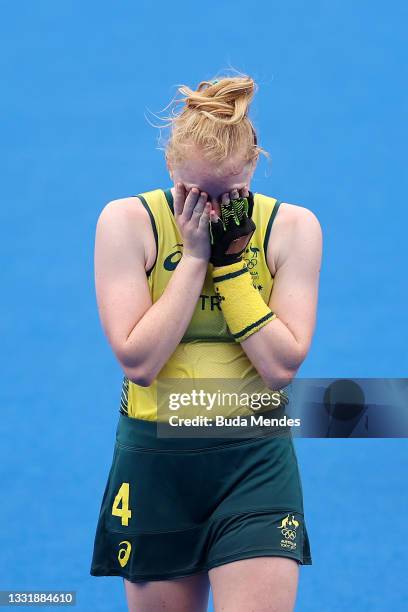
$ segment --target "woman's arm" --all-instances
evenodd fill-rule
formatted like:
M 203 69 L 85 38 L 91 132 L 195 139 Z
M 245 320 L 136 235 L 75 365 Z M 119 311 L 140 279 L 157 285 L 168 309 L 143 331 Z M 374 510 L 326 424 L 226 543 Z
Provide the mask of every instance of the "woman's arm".
M 273 244 L 276 251 L 276 269 L 269 307 L 278 316 L 240 344 L 267 386 L 272 389 L 278 389 L 290 383 L 308 353 L 315 327 L 319 280 L 322 252 L 322 232 L 319 222 L 313 212 L 305 208 L 290 206 L 286 219 L 278 228 L 277 216 L 269 242 Z M 271 249 L 268 248 L 267 259 L 272 274 L 273 266 Z
M 149 217 L 143 206 L 124 200 L 111 201 L 102 211 L 97 222 L 95 244 L 95 283 L 98 308 L 103 329 L 114 352 L 128 378 L 139 385 L 149 386 L 177 346 L 190 322 L 203 285 L 208 261 L 185 253 L 179 262 L 162 296 L 152 305 L 145 268 L 148 256 L 146 237 L 153 233 Z

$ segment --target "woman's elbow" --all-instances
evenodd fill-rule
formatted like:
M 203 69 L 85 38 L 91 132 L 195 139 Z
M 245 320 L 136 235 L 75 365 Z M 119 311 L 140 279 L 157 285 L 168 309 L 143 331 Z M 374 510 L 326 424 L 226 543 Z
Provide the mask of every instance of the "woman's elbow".
M 154 377 L 148 373 L 146 369 L 140 367 L 138 368 L 134 368 L 125 370 L 125 373 L 128 379 L 135 384 L 144 387 L 149 387 L 153 383 Z
M 278 390 L 283 388 L 290 384 L 295 376 L 298 368 L 294 369 L 283 369 L 278 372 L 273 372 L 261 375 L 264 385 L 271 390 Z
M 261 376 L 265 384 L 271 389 L 278 389 L 290 384 L 296 375 L 299 369 L 306 357 L 308 350 L 308 346 L 300 347 L 299 345 L 297 352 L 290 361 L 277 367 L 277 363 L 273 364 L 273 370 L 269 371 L 267 370 L 261 373 Z
M 151 369 L 148 365 L 146 355 L 134 355 L 130 356 L 126 350 L 117 353 L 117 357 L 128 380 L 142 387 L 149 387 L 152 383 L 155 375 L 151 373 Z

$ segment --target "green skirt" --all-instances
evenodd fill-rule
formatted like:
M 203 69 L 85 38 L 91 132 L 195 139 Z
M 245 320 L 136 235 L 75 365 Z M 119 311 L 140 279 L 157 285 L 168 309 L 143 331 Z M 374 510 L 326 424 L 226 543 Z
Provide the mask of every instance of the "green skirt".
M 291 435 L 287 433 L 252 438 L 159 438 L 156 433 L 156 423 L 128 417 L 120 412 L 117 428 L 113 459 L 101 504 L 96 530 L 90 574 L 96 576 L 121 576 L 132 582 L 169 579 L 192 575 L 232 561 L 263 556 L 280 556 L 293 558 L 301 564 L 312 564 L 309 541 L 304 518 L 302 490 L 297 460 Z

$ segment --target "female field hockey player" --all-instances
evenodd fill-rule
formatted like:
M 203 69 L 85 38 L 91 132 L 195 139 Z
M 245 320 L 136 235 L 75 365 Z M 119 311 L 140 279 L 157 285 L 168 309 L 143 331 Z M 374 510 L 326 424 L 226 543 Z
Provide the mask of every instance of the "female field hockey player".
M 158 435 L 158 382 L 163 379 L 236 381 L 237 387 L 255 375 L 269 391 L 278 390 L 284 404 L 284 389 L 291 381 L 308 353 L 314 331 L 322 247 L 321 226 L 311 210 L 250 191 L 250 183 L 261 149 L 247 111 L 256 87 L 252 78 L 242 75 L 201 82 L 195 91 L 185 86 L 178 88 L 185 96 L 181 113 L 171 116 L 172 130 L 166 149 L 166 160 L 174 188 L 156 189 L 107 203 L 97 221 L 95 248 L 95 285 L 100 318 L 107 339 L 124 372 L 113 458 L 100 508 L 90 573 L 95 576 L 122 576 L 130 611 L 205 612 L 211 585 L 215 612 L 286 612 L 294 609 L 300 565 L 312 563 L 304 512 L 301 481 L 292 436 L 283 431 L 272 435 L 171 437 Z

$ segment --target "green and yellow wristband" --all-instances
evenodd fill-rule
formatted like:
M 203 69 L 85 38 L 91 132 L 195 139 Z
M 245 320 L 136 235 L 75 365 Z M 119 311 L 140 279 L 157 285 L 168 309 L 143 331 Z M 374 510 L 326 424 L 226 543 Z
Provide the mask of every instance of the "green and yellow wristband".
M 241 342 L 260 329 L 269 322 L 277 317 L 265 302 L 257 289 L 253 286 L 251 276 L 244 259 L 235 263 L 219 267 L 214 267 L 212 272 L 214 287 L 219 299 L 219 303 L 230 331 L 236 341 Z

